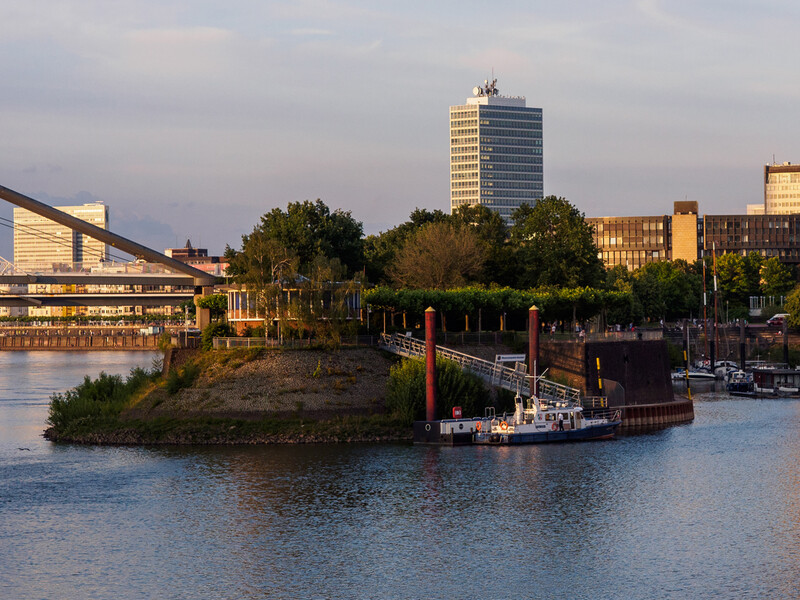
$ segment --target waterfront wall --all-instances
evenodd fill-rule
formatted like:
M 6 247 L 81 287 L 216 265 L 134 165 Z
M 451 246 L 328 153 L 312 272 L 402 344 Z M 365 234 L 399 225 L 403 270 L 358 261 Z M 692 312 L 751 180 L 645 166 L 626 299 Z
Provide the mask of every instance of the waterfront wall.
M 160 335 L 137 335 L 118 333 L 97 334 L 85 332 L 65 335 L 59 334 L 26 334 L 18 335 L 8 334 L 0 335 L 0 351 L 30 351 L 45 350 L 62 351 L 79 350 L 83 351 L 90 350 L 157 350 Z
M 692 402 L 684 398 L 676 399 L 673 392 L 667 346 L 665 340 L 622 340 L 616 341 L 560 342 L 547 341 L 542 344 L 540 354 L 543 368 L 549 368 L 548 377 L 566 383 L 581 390 L 584 396 L 608 396 L 609 406 L 622 409 L 623 427 L 659 427 L 687 421 L 694 419 Z M 600 388 L 599 378 L 603 381 L 603 389 Z M 599 377 L 597 366 L 598 358 L 600 363 Z

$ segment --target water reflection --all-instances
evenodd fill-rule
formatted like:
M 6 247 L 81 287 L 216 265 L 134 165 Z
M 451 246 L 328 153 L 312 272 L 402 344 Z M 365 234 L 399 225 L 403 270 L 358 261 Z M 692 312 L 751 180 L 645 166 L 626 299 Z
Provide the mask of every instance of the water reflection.
M 0 596 L 12 598 L 162 597 L 179 598 L 447 598 L 471 596 L 574 598 L 799 597 L 800 519 L 797 466 L 800 452 L 800 401 L 735 399 L 714 391 L 697 392 L 694 423 L 607 442 L 511 448 L 472 447 L 434 448 L 405 445 L 325 445 L 213 448 L 105 448 L 52 445 L 26 436 L 41 424 L 46 406 L 45 390 L 59 383 L 43 369 L 37 393 L 0 396 L 0 437 L 0 452 Z M 18 426 L 8 427 L 8 415 L 17 415 Z M 0 389 L 14 389 L 6 378 Z

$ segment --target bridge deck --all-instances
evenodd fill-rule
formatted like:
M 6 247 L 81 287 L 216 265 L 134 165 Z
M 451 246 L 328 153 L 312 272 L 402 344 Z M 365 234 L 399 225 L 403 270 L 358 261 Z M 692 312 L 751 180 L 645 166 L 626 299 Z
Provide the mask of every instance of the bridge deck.
M 528 398 L 531 394 L 530 385 L 531 378 L 526 372 L 523 365 L 514 369 L 437 345 L 436 350 L 437 354 L 455 362 L 465 371 L 471 372 L 493 386 L 503 388 Z M 409 336 L 381 334 L 379 347 L 390 352 L 407 357 L 425 357 L 425 343 Z M 581 403 L 580 390 L 538 377 L 538 396 L 543 399 Z

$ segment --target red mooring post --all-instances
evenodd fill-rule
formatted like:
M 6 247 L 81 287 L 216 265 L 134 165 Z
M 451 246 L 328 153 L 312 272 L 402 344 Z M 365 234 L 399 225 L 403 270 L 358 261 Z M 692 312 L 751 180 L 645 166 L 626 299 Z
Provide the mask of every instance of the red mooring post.
M 539 309 L 534 305 L 529 308 L 529 375 L 536 377 L 536 370 L 538 366 L 539 356 L 539 332 L 540 328 L 539 317 Z M 535 377 L 532 381 L 532 394 L 535 395 L 538 393 Z
M 426 349 L 426 421 L 434 421 L 436 417 L 436 341 L 435 337 L 436 315 L 436 310 L 430 307 L 425 310 Z

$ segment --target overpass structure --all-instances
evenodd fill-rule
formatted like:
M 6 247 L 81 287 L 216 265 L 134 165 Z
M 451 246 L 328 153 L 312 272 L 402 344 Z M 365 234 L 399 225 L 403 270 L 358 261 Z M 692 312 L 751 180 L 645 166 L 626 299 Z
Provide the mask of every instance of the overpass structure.
M 36 284 L 77 285 L 185 286 L 193 287 L 195 292 L 99 294 L 0 294 L 0 306 L 100 306 L 123 305 L 152 306 L 175 304 L 192 297 L 197 298 L 208 293 L 217 281 L 216 277 L 203 271 L 129 239 L 67 214 L 57 209 L 0 185 L 0 199 L 103 242 L 138 259 L 160 264 L 175 273 L 21 273 L 16 271 L 0 273 L 0 285 L 32 285 Z M 209 320 L 208 309 L 197 309 L 197 324 L 202 328 Z
M 69 293 L 47 294 L 0 294 L 0 306 L 11 307 L 78 307 L 101 306 L 141 306 L 146 307 L 170 305 L 175 306 L 186 300 L 191 300 L 195 297 L 192 292 L 150 293 Z
M 156 286 L 194 286 L 194 279 L 190 276 L 167 273 L 58 273 L 0 274 L 0 285 L 32 285 L 37 284 L 60 285 L 130 285 L 137 286 L 141 285 Z
M 98 240 L 140 259 L 162 264 L 174 271 L 185 274 L 191 277 L 195 287 L 213 286 L 217 278 L 200 270 L 133 241 L 91 224 L 3 186 L 0 186 L 0 198 L 81 233 Z

